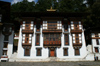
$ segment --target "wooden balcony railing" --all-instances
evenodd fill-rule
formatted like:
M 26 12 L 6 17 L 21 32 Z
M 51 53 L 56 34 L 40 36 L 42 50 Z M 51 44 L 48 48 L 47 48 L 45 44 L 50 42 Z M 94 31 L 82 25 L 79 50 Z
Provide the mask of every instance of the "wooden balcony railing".
M 82 46 L 82 43 L 74 43 L 73 46 Z
M 22 46 L 31 46 L 31 44 L 29 43 L 22 43 Z
M 71 33 L 82 33 L 82 29 L 76 28 L 72 29 L 71 28 Z
M 32 30 L 22 30 L 22 33 L 34 33 L 34 31 Z
M 47 29 L 42 31 L 44 33 L 62 33 L 62 30 L 60 29 Z
M 49 46 L 47 47 L 52 46 L 61 46 L 61 41 L 44 41 L 44 46 Z

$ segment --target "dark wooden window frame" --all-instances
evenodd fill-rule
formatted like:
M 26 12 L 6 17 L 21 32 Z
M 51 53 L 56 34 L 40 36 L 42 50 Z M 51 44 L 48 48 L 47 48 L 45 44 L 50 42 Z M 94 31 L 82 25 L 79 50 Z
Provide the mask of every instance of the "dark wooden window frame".
M 99 45 L 99 39 L 96 39 L 96 44 Z
M 52 30 L 58 29 L 57 28 L 57 21 L 48 21 L 47 24 L 47 29 Z
M 64 56 L 68 56 L 68 48 L 63 48 L 63 54 Z
M 40 45 L 40 34 L 36 34 L 36 40 L 35 45 L 37 46 L 41 46 Z M 37 40 L 37 35 L 39 35 L 38 40 L 38 41 Z M 37 42 L 39 43 L 38 45 L 37 44 Z
M 75 49 L 75 56 L 80 56 L 80 49 Z M 77 50 L 77 51 L 76 52 L 76 50 Z M 78 52 L 78 53 L 77 54 L 77 52 Z
M 29 45 L 29 34 L 25 34 L 25 43 L 28 43 Z M 27 35 L 28 35 L 28 36 L 27 37 Z M 28 39 L 28 40 L 27 41 L 27 39 Z
M 69 34 L 64 34 L 64 43 L 65 45 L 69 45 Z M 67 38 L 66 38 L 66 35 L 67 35 Z M 65 44 L 68 43 L 68 44 Z M 66 42 L 67 41 L 67 42 Z
M 27 49 L 25 47 L 24 52 L 24 56 L 30 56 L 30 52 L 30 49 Z M 29 52 L 29 53 L 26 54 L 26 50 L 28 50 Z
M 36 48 L 36 56 L 42 56 L 42 48 Z M 40 50 L 40 54 L 39 52 Z M 38 55 L 38 53 L 39 53 L 39 54 Z
M 64 25 L 64 31 L 68 31 L 68 25 Z
M 74 44 L 78 44 L 76 43 L 81 44 L 80 41 L 80 39 L 79 38 L 81 37 L 81 42 L 82 40 L 82 36 L 80 36 L 79 37 L 79 32 L 78 34 L 75 34 L 75 36 L 72 36 L 72 43 Z M 75 43 L 73 43 L 73 37 L 75 37 L 74 41 L 75 39 Z M 78 35 L 78 36 L 77 37 L 77 35 Z M 77 39 L 78 39 L 78 40 L 77 41 Z
M 7 35 L 4 36 L 4 41 L 9 41 L 9 36 Z
M 8 48 L 8 42 L 4 42 L 4 47 L 2 48 Z
M 95 47 L 95 52 L 98 53 L 99 53 L 99 48 L 97 47 Z M 96 50 L 97 50 L 97 51 L 96 52 Z
M 95 33 L 95 37 L 99 37 L 98 33 Z

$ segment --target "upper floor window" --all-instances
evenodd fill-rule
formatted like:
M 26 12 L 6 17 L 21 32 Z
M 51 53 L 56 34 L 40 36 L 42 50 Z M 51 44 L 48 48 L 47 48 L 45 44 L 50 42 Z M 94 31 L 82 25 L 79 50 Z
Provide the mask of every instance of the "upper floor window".
M 96 42 L 98 46 L 99 44 L 99 39 L 96 39 Z
M 42 48 L 36 48 L 37 52 L 36 53 L 37 56 L 41 56 L 42 54 Z
M 51 30 L 62 29 L 62 22 L 60 21 L 43 21 L 43 29 L 47 29 Z
M 40 34 L 36 34 L 36 45 L 40 45 Z
M 9 40 L 9 36 L 7 35 L 5 35 L 4 40 L 4 41 L 8 41 Z
M 30 30 L 31 29 L 32 31 L 33 27 L 33 23 L 35 23 L 33 21 L 29 22 L 27 22 L 23 21 L 22 29 L 25 30 Z
M 99 37 L 98 33 L 95 33 L 95 37 Z
M 24 56 L 30 56 L 30 49 L 26 49 L 28 48 L 24 49 Z
M 59 34 L 44 34 L 44 41 L 61 41 L 61 35 Z
M 99 51 L 98 47 L 95 47 L 95 52 L 98 53 Z
M 68 45 L 69 43 L 69 39 L 68 41 L 69 37 L 68 34 L 65 34 L 65 39 L 64 37 L 65 41 L 65 45 Z
M 75 56 L 80 55 L 80 50 L 79 49 L 75 49 Z
M 80 21 L 75 22 L 77 21 L 71 21 L 71 29 L 74 30 L 78 30 L 82 29 L 82 26 Z
M 68 48 L 63 48 L 64 53 L 63 51 L 64 55 L 64 56 L 68 56 Z
M 57 29 L 57 22 L 52 21 L 50 22 L 49 20 L 48 25 L 48 29 L 55 30 L 53 29 Z
M 32 42 L 32 34 L 23 34 L 22 40 L 23 42 L 21 43 L 31 44 Z
M 82 43 L 82 38 L 81 34 L 72 34 L 73 40 L 74 45 L 76 43 Z

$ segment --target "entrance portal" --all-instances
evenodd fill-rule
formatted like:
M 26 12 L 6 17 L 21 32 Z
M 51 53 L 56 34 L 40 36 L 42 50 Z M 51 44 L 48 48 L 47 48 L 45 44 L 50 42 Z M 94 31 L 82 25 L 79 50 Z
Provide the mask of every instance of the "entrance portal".
M 56 57 L 56 53 L 55 48 L 50 48 L 49 56 L 52 57 Z

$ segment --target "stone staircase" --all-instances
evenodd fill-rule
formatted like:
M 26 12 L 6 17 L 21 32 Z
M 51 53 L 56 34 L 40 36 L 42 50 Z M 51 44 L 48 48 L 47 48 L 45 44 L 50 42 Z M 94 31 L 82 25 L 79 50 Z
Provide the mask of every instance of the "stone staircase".
M 53 61 L 57 61 L 59 59 L 56 57 L 51 57 L 49 58 L 51 62 Z

